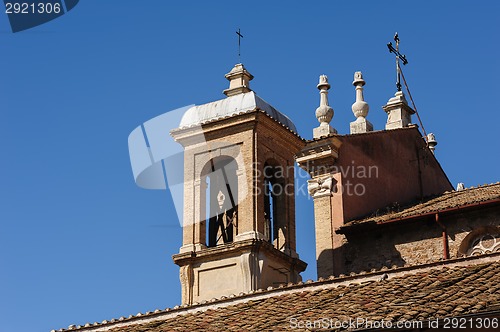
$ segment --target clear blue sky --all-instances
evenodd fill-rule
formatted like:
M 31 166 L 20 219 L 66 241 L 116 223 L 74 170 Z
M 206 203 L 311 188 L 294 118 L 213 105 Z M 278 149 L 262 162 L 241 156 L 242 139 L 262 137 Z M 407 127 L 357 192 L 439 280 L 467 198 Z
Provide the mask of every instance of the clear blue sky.
M 1 161 L 0 212 L 0 332 L 29 332 L 44 331 L 175 306 L 181 302 L 177 266 L 170 260 L 181 244 L 181 233 L 168 192 L 138 189 L 133 180 L 126 139 L 136 126 L 164 112 L 190 104 L 201 104 L 222 98 L 227 82 L 224 76 L 238 60 L 235 30 L 242 29 L 242 61 L 255 77 L 251 88 L 294 121 L 302 137 L 310 139 L 317 122 L 314 113 L 320 99 L 316 87 L 319 74 L 328 74 L 331 84 L 330 103 L 336 112 L 332 124 L 340 133 L 348 133 L 354 99 L 353 73 L 361 69 L 366 80 L 365 97 L 371 108 L 368 117 L 376 129 L 383 129 L 386 117 L 381 108 L 394 93 L 394 59 L 385 46 L 398 30 L 402 51 L 410 60 L 404 72 L 427 131 L 437 134 L 437 156 L 453 184 L 463 182 L 468 186 L 499 181 L 499 42 L 499 1 L 442 1 L 409 3 L 404 1 L 308 2 L 233 1 L 199 2 L 82 0 L 70 13 L 37 28 L 12 34 L 5 14 L 0 14 L 0 109 L 2 128 L 0 132 Z M 298 252 L 309 265 L 303 278 L 315 280 L 313 211 L 311 200 L 299 196 L 297 212 Z

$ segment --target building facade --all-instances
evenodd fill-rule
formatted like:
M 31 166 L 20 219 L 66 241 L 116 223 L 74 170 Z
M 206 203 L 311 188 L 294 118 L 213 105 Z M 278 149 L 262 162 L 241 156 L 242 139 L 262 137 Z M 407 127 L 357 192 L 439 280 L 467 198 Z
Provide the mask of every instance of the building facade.
M 193 107 L 186 111 L 178 127 L 170 133 L 184 149 L 184 205 L 182 246 L 172 259 L 180 268 L 182 303 L 177 307 L 58 330 L 129 332 L 190 331 L 376 330 L 390 327 L 398 330 L 423 331 L 437 327 L 449 327 L 451 319 L 464 320 L 469 328 L 487 322 L 491 326 L 500 322 L 500 183 L 468 188 L 460 186 L 455 190 L 434 155 L 435 136 L 423 136 L 417 126 L 411 123 L 412 110 L 401 91 L 397 91 L 383 108 L 387 115 L 385 130 L 375 130 L 367 119 L 369 107 L 363 96 L 364 80 L 360 71 L 354 74 L 356 102 L 351 106 L 356 119 L 350 124 L 350 134 L 340 135 L 330 124 L 335 112 L 328 102 L 329 81 L 325 74 L 319 77 L 320 102 L 315 114 L 320 125 L 312 129 L 313 139 L 308 141 L 300 137 L 293 122 L 250 90 L 251 75 L 242 64 L 237 64 L 226 76 L 229 82 L 225 99 Z M 307 267 L 296 251 L 294 172 L 286 172 L 296 163 L 310 174 L 308 190 L 313 199 L 316 242 L 317 281 L 302 282 L 300 274 Z

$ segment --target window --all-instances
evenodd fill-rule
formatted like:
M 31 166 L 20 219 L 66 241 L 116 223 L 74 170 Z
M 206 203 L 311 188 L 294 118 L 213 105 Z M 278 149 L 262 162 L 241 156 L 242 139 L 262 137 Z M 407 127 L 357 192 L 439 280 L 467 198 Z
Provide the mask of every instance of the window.
M 276 210 L 277 206 L 276 197 L 273 191 L 273 184 L 274 186 L 273 179 L 265 178 L 264 183 L 264 198 L 265 202 L 264 204 L 265 216 L 264 235 L 267 240 L 272 243 L 276 238 L 275 220 L 277 219 L 277 212 Z
M 238 189 L 237 176 L 236 172 L 238 167 L 236 162 L 233 158 L 227 157 L 218 157 L 209 161 L 209 171 L 206 180 L 207 185 L 205 199 L 206 214 L 207 240 L 207 246 L 212 247 L 223 244 L 232 242 L 237 228 L 237 199 Z
M 277 250 L 283 250 L 287 244 L 286 237 L 287 232 L 286 207 L 286 200 L 287 202 L 285 187 L 285 173 L 282 168 L 276 162 L 270 161 L 265 163 L 264 168 L 264 236 Z
M 500 228 L 493 226 L 484 226 L 473 230 L 466 236 L 459 247 L 458 256 L 470 256 L 487 254 L 496 252 L 500 252 Z

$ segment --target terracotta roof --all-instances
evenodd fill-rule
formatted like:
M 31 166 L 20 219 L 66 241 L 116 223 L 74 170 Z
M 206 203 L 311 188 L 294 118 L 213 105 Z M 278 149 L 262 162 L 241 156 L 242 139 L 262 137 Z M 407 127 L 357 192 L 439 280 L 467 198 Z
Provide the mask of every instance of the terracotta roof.
M 423 321 L 439 318 L 481 314 L 498 311 L 500 307 L 500 254 L 489 255 L 453 260 L 421 266 L 398 268 L 352 276 L 343 276 L 315 282 L 310 281 L 296 285 L 210 301 L 206 303 L 180 307 L 101 323 L 89 324 L 85 327 L 72 326 L 67 330 L 92 331 L 128 332 L 198 331 L 253 331 L 257 330 L 274 331 L 288 330 L 301 324 L 314 323 L 326 318 L 331 326 L 338 327 L 341 323 L 359 319 L 388 322 L 409 321 Z M 297 332 L 311 329 L 295 328 Z M 339 330 L 351 329 L 346 325 Z
M 402 219 L 443 211 L 449 209 L 474 205 L 500 200 L 500 182 L 497 183 L 464 189 L 459 191 L 446 192 L 439 196 L 429 198 L 422 203 L 417 203 L 406 207 L 400 208 L 396 206 L 390 206 L 378 211 L 375 215 L 360 219 L 351 221 L 340 228 L 348 228 L 351 226 L 364 223 L 382 223 L 393 220 Z

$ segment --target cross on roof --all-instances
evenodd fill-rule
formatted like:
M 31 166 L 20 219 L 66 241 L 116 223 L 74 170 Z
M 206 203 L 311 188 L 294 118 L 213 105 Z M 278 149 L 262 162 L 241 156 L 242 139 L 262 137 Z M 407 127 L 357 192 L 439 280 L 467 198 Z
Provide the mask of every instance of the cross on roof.
M 399 51 L 399 41 L 400 43 L 399 37 L 397 32 L 396 31 L 394 38 L 395 43 L 396 41 L 396 48 L 393 47 L 392 42 L 390 42 L 387 46 L 389 50 L 390 53 L 395 53 L 396 57 L 397 80 L 396 84 L 398 92 L 399 91 L 401 91 L 400 76 L 400 66 L 399 62 L 400 58 L 403 63 L 405 66 L 408 62 L 405 55 L 401 54 Z
M 238 35 L 238 56 L 240 59 L 241 53 L 240 55 L 241 45 L 241 38 L 243 38 L 243 34 L 242 36 L 241 32 L 239 28 L 237 32 L 236 30 L 236 34 Z

